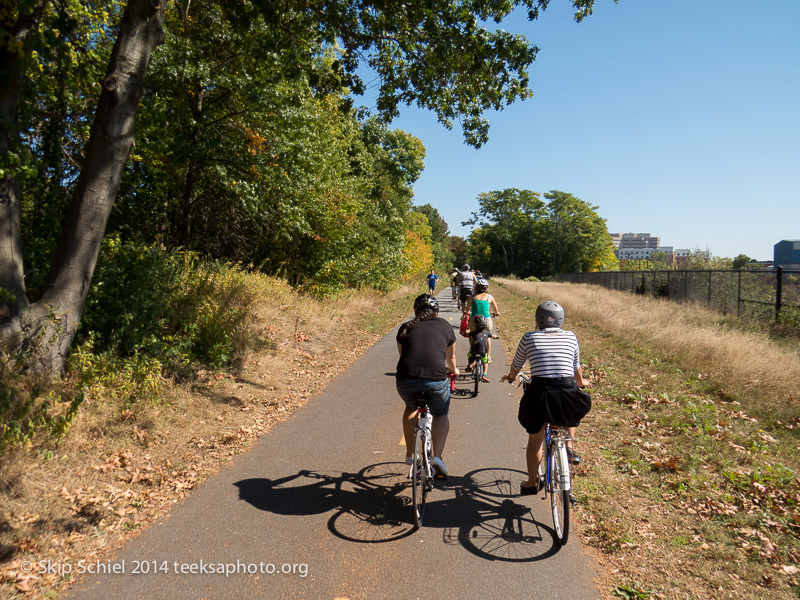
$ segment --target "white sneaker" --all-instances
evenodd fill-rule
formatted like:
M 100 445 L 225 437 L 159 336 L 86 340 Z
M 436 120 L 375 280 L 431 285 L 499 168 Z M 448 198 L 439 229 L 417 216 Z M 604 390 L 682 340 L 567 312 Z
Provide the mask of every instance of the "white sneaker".
M 447 470 L 441 458 L 439 457 L 434 457 L 431 463 L 431 465 L 436 474 L 443 477 L 447 477 Z

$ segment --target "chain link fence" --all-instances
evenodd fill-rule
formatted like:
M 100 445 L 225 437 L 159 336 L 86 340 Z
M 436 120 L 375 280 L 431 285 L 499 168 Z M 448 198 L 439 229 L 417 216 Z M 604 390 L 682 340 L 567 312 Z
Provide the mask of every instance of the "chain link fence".
M 638 294 L 647 294 L 676 301 L 701 303 L 724 314 L 732 314 L 745 318 L 771 319 L 800 329 L 800 271 L 789 271 L 779 267 L 773 271 L 715 270 L 618 271 L 558 274 L 555 279 L 560 282 L 587 283 Z

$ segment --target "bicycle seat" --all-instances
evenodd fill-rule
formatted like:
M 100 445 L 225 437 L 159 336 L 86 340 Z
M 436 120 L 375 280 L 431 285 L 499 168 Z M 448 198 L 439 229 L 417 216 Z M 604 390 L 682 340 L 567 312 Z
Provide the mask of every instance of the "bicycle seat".
M 418 409 L 419 408 L 424 408 L 427 406 L 429 399 L 429 392 L 419 391 L 414 393 L 414 401 Z

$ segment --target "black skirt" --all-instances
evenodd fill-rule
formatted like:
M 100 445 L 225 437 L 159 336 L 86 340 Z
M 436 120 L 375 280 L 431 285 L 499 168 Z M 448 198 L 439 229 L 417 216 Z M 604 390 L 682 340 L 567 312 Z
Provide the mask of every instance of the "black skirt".
M 574 427 L 579 425 L 581 420 L 591 410 L 591 398 L 589 394 L 577 387 L 574 378 L 550 378 L 534 377 L 528 386 L 520 402 L 518 417 L 519 422 L 529 434 L 538 433 L 546 423 L 566 427 Z

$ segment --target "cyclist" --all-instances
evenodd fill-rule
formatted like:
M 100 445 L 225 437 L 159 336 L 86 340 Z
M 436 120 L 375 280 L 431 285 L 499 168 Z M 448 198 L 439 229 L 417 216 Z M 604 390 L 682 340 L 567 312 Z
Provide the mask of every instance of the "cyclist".
M 426 278 L 429 291 L 429 295 L 435 295 L 436 288 L 439 278 L 435 273 L 435 269 L 431 269 L 430 273 Z
M 455 360 L 456 337 L 449 322 L 438 317 L 439 303 L 433 295 L 423 294 L 414 299 L 414 318 L 400 326 L 396 339 L 400 356 L 396 371 L 396 389 L 406 405 L 404 410 L 402 423 L 406 448 L 406 464 L 411 464 L 413 460 L 414 439 L 417 410 L 415 400 L 422 391 L 427 394 L 429 411 L 433 417 L 432 425 L 433 469 L 441 476 L 448 475 L 442 456 L 449 429 L 450 384 L 448 374 L 459 375 Z
M 464 309 L 464 315 L 469 315 L 470 318 L 468 327 L 470 331 L 478 330 L 475 320 L 477 316 L 482 316 L 486 321 L 486 328 L 491 331 L 494 325 L 492 316 L 499 316 L 499 310 L 495 300 L 492 295 L 488 293 L 489 283 L 485 278 L 477 278 L 475 286 L 475 295 L 468 298 L 467 303 Z M 491 340 L 488 343 L 488 352 L 491 353 Z M 488 353 L 487 358 L 489 363 L 491 363 L 491 357 Z M 473 341 L 470 337 L 470 342 L 472 345 Z
M 450 283 L 453 301 L 458 299 L 458 285 L 457 281 L 460 273 L 459 269 L 454 265 L 453 270 L 450 276 Z
M 459 310 L 465 311 L 467 299 L 473 295 L 475 283 L 476 283 L 477 279 L 471 270 L 469 264 L 464 264 L 458 278 L 459 294 Z
M 538 480 L 538 466 L 542 456 L 545 423 L 567 427 L 574 438 L 575 428 L 591 408 L 590 395 L 581 389 L 588 385 L 582 374 L 579 343 L 574 333 L 562 329 L 564 318 L 564 309 L 555 301 L 545 301 L 538 306 L 535 314 L 536 330 L 523 335 L 515 354 L 508 374 L 500 379 L 513 382 L 526 361 L 531 365 L 531 383 L 520 401 L 518 419 L 528 434 L 526 457 L 529 478 L 521 484 L 520 491 L 522 495 L 537 494 L 544 483 Z M 581 458 L 569 447 L 568 455 L 572 464 L 578 464 Z
M 472 321 L 475 327 L 469 331 L 470 349 L 467 356 L 468 362 L 467 372 L 470 372 L 475 366 L 475 362 L 479 357 L 484 366 L 484 374 L 481 380 L 486 383 L 490 382 L 488 375 L 489 354 L 491 346 L 491 339 L 498 339 L 498 335 L 491 333 L 487 319 L 480 315 L 476 315 Z

